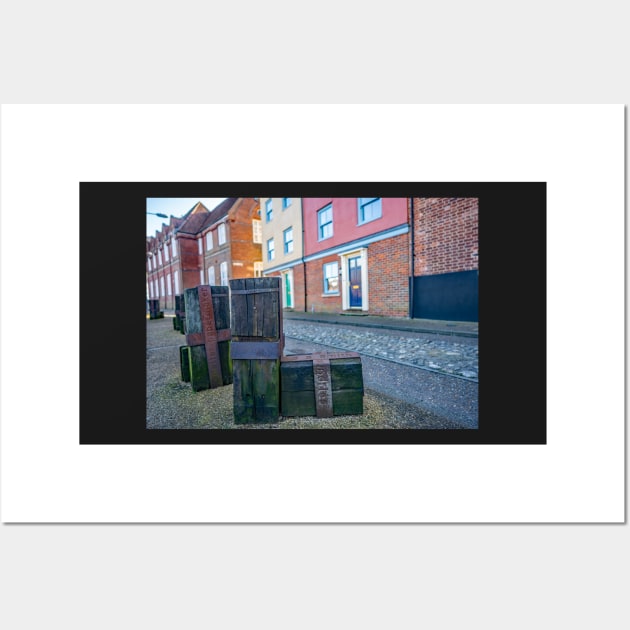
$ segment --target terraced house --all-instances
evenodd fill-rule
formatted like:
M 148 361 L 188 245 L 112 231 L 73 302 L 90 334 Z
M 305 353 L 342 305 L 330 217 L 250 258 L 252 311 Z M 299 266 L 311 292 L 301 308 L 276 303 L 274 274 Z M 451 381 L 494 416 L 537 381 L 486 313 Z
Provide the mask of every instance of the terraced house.
M 263 275 L 281 276 L 282 296 L 282 304 L 285 309 L 304 310 L 305 306 L 303 246 L 302 223 L 302 199 L 285 197 L 277 198 L 264 197 L 260 199 L 261 218 L 263 249 Z

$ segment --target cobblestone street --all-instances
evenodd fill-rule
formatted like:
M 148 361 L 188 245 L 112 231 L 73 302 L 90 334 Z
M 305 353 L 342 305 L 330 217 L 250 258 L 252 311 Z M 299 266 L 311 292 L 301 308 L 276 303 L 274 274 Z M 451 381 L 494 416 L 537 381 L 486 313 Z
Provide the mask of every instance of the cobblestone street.
M 358 352 L 366 356 L 385 359 L 406 365 L 462 378 L 478 382 L 478 344 L 475 338 L 420 334 L 391 330 L 379 330 L 350 326 L 315 323 L 285 319 L 284 324 L 285 336 L 345 350 Z

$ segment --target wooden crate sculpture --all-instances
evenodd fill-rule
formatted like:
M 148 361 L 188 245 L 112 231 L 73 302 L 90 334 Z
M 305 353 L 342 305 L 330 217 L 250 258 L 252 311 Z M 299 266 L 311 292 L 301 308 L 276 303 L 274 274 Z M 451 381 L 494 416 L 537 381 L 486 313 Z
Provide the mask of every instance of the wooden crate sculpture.
M 282 331 L 282 318 L 280 288 L 280 278 L 276 277 L 234 279 L 229 281 L 231 301 L 231 352 L 233 372 L 233 413 L 235 423 L 249 423 L 271 421 L 278 421 L 280 413 L 280 358 L 283 352 L 284 341 Z
M 329 417 L 340 415 L 363 415 L 363 382 L 361 358 L 357 352 L 318 352 L 310 354 L 286 356 L 281 357 L 280 371 L 281 393 L 281 416 L 306 416 Z
M 173 320 L 173 325 L 174 329 L 180 331 L 180 333 L 185 334 L 185 302 L 184 295 L 182 294 L 180 295 L 175 295 L 175 312 Z
M 228 287 L 201 285 L 184 291 L 186 322 L 186 346 L 180 347 L 181 376 L 183 381 L 190 382 L 194 391 L 215 388 L 232 383 L 232 364 L 230 354 L 231 335 L 230 328 L 229 293 Z
M 159 299 L 149 299 L 149 311 L 150 319 L 156 319 L 164 317 L 163 311 L 160 310 Z

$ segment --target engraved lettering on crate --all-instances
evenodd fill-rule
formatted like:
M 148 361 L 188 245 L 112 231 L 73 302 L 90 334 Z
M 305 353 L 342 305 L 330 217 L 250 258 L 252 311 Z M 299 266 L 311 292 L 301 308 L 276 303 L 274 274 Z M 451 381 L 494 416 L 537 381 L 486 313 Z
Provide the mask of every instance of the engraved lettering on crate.
M 330 361 L 325 353 L 313 353 L 313 373 L 314 379 L 316 408 L 318 417 L 333 417 L 332 388 L 330 366 Z
M 202 326 L 202 330 L 205 337 L 205 347 L 210 379 L 211 388 L 219 387 L 223 385 L 223 379 L 221 371 L 221 366 L 218 349 L 218 340 L 216 332 L 214 310 L 210 286 L 199 286 L 198 289 Z

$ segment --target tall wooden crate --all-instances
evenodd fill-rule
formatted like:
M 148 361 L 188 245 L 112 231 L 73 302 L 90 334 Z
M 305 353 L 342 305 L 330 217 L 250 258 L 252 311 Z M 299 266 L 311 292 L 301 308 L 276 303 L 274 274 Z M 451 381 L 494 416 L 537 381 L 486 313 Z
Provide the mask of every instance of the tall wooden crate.
M 200 285 L 184 291 L 186 322 L 186 344 L 189 349 L 187 353 L 180 351 L 182 359 L 187 354 L 188 360 L 188 372 L 182 364 L 182 380 L 190 382 L 194 391 L 219 387 L 232 382 L 232 369 L 230 353 L 230 327 L 229 294 L 228 287 L 219 286 Z
M 283 350 L 282 318 L 280 288 L 280 278 L 276 277 L 234 279 L 229 281 L 231 308 L 231 352 L 233 372 L 233 406 L 234 422 L 239 423 L 278 421 L 280 413 L 280 360 Z

